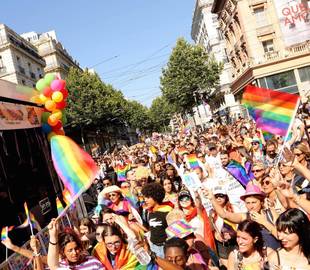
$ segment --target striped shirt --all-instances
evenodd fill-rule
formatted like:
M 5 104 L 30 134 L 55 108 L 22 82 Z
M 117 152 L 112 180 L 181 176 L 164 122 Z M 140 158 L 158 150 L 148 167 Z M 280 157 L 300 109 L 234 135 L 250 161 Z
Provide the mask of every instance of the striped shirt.
M 86 256 L 85 260 L 81 263 L 79 265 L 71 266 L 65 261 L 64 260 L 60 261 L 59 266 L 57 269 L 58 270 L 105 270 L 105 268 L 99 260 L 92 256 Z

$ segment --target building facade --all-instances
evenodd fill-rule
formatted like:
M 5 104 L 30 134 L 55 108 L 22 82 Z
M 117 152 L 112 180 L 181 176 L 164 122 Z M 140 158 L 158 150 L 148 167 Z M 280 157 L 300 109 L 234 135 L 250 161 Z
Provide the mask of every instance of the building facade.
M 225 41 L 221 30 L 219 26 L 218 16 L 210 11 L 212 11 L 213 0 L 196 0 L 192 23 L 191 36 L 195 43 L 203 46 L 207 51 L 209 53 L 215 57 L 216 61 L 223 63 L 223 70 L 220 76 L 220 93 L 216 94 L 211 105 L 213 113 L 223 114 L 225 112 L 226 115 L 229 110 L 231 114 L 238 113 L 239 109 L 231 93 L 230 85 L 232 81 L 231 64 L 228 60 Z
M 39 54 L 37 48 L 29 42 L 25 40 L 11 29 L 4 24 L 0 24 L 0 79 L 6 80 L 20 85 L 26 85 L 24 86 L 34 87 L 38 79 L 40 79 L 44 74 L 45 61 Z
M 44 69 L 44 73 L 55 73 L 63 79 L 67 77 L 70 67 L 80 68 L 78 63 L 73 59 L 67 51 L 57 39 L 55 31 L 50 31 L 45 33 L 39 34 L 33 31 L 31 32 L 25 33 L 21 35 L 22 37 L 33 44 L 38 50 L 39 55 L 45 59 L 46 65 Z
M 217 14 L 219 19 L 220 29 L 224 37 L 225 41 L 228 58 L 232 66 L 232 81 L 231 90 L 237 100 L 241 99 L 244 87 L 248 84 L 252 83 L 258 86 L 291 93 L 298 93 L 303 97 L 310 96 L 310 22 L 309 5 L 307 0 L 293 0 L 289 1 L 283 0 L 215 0 L 212 7 L 212 12 Z

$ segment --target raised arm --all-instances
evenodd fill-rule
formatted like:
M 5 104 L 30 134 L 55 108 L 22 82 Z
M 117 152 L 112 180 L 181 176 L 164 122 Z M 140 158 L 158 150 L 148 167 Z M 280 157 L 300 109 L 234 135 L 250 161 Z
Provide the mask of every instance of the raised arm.
M 49 268 L 52 270 L 57 270 L 59 267 L 59 253 L 58 234 L 58 223 L 56 219 L 52 219 L 48 226 L 49 232 L 49 241 L 48 252 L 48 256 L 47 260 Z

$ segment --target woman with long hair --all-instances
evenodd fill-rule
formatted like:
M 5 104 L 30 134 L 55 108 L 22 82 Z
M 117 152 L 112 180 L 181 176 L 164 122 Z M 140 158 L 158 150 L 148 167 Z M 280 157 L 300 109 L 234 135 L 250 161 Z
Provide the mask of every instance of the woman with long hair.
M 279 251 L 275 251 L 270 254 L 268 258 L 270 263 L 271 269 L 290 269 L 310 269 L 310 223 L 308 217 L 301 210 L 294 208 L 289 209 L 280 215 L 276 222 L 278 237 L 281 242 L 282 247 Z
M 82 242 L 84 249 L 87 250 L 91 255 L 92 250 L 95 245 L 96 240 L 95 235 L 95 226 L 93 222 L 90 218 L 82 218 L 79 222 L 79 228 L 80 238 Z
M 47 260 L 49 269 L 53 270 L 64 269 L 81 269 L 103 270 L 104 268 L 100 261 L 93 257 L 88 255 L 83 246 L 79 237 L 75 232 L 75 231 L 67 227 L 63 232 L 59 233 L 59 227 L 58 223 L 56 219 L 52 219 L 52 220 L 48 226 L 49 232 L 49 243 Z
M 239 224 L 237 232 L 237 242 L 238 248 L 233 251 L 229 254 L 228 261 L 228 270 L 240 270 L 251 269 L 256 270 L 263 269 L 264 265 L 267 260 L 267 253 L 269 253 L 269 248 L 268 250 L 265 248 L 260 226 L 257 222 L 249 220 L 245 220 Z
M 293 152 L 299 163 L 304 166 L 308 168 L 310 167 L 310 150 L 308 146 L 304 143 L 303 142 L 296 144 L 293 148 Z
M 165 191 L 165 197 L 163 201 L 164 202 L 169 202 L 169 201 L 175 205 L 177 205 L 178 201 L 177 195 L 175 187 L 172 182 L 172 180 L 166 177 L 164 177 L 162 181 L 161 179 L 161 184 L 163 187 Z

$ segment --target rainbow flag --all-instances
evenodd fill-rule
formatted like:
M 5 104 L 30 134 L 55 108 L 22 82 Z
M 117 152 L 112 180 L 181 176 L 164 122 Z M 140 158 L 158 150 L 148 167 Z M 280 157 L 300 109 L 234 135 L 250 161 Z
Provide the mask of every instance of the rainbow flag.
M 4 227 L 3 227 L 1 231 L 1 241 L 5 240 L 6 238 L 7 240 L 8 234 L 8 226 Z
M 121 190 L 122 194 L 125 198 L 130 204 L 132 207 L 137 209 L 138 205 L 138 200 L 136 196 L 134 196 L 129 188 L 122 188 Z
M 118 180 L 119 181 L 126 181 L 126 174 L 128 170 L 129 172 L 130 168 L 130 164 L 125 164 L 127 165 L 117 165 L 116 170 L 115 170 L 117 174 Z
M 33 227 L 37 229 L 39 232 L 41 229 L 41 227 L 37 220 L 36 220 L 34 216 L 30 211 L 29 217 L 30 215 L 30 220 Z
M 250 162 L 246 162 L 245 168 L 238 162 L 234 160 L 231 160 L 229 164 L 226 166 L 226 170 L 237 180 L 238 180 L 243 187 L 245 187 L 249 181 L 253 179 L 253 175 L 252 175 L 250 166 Z
M 36 220 L 34 216 L 30 211 L 29 213 L 28 207 L 26 201 L 24 204 L 25 214 L 26 212 L 26 218 L 24 222 L 20 225 L 15 228 L 20 229 L 25 228 L 29 226 L 36 228 L 37 230 L 41 230 L 41 228 L 39 224 Z
M 93 180 L 97 175 L 98 169 L 95 162 L 88 153 L 83 150 L 72 140 L 68 137 L 60 135 L 54 135 L 51 140 L 51 148 L 52 158 L 55 169 L 57 173 L 61 179 L 65 187 L 69 192 L 73 201 L 77 199 L 81 193 L 88 189 L 91 185 Z
M 56 200 L 56 204 L 57 210 L 59 216 L 63 213 L 64 209 L 64 208 L 61 202 L 57 196 Z
M 299 96 L 297 95 L 263 88 L 259 88 L 251 85 L 247 85 L 242 99 L 242 103 L 248 110 L 250 115 L 252 116 L 256 123 L 256 126 L 263 131 L 276 135 L 286 136 L 291 123 L 295 116 L 299 103 Z
M 198 161 L 196 154 L 194 153 L 195 154 L 190 154 L 186 156 L 186 159 L 188 164 L 191 169 L 195 169 L 199 167 L 200 167 Z
M 178 149 L 178 154 L 181 156 L 188 153 L 187 149 L 185 147 L 181 147 L 179 148 Z

